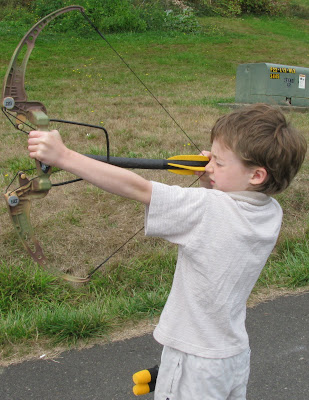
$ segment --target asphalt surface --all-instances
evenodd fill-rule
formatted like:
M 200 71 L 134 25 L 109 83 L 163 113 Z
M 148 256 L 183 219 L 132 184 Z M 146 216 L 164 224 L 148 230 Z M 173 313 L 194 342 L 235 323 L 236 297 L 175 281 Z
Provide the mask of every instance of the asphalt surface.
M 75 350 L 64 352 L 57 359 L 28 361 L 0 369 L 0 400 L 131 400 L 139 398 L 145 400 L 153 399 L 153 393 L 138 397 L 132 394 L 132 374 L 138 370 L 153 366 L 160 361 L 161 346 L 155 342 L 151 334 L 143 336 L 79 351 Z M 252 309 L 248 309 L 247 318 L 247 325 L 252 353 L 250 378 L 249 382 L 247 400 L 309 400 L 309 292 L 301 295 L 284 297 L 259 305 Z

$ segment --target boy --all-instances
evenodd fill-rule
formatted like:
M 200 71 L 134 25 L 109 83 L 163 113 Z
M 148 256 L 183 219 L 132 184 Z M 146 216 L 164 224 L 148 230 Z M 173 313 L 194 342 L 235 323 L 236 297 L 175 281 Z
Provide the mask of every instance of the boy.
M 148 181 L 132 172 L 89 159 L 66 148 L 57 131 L 47 132 L 30 132 L 29 143 L 30 156 L 43 162 L 66 170 L 109 192 L 140 201 L 146 205 L 146 234 L 162 237 L 178 245 L 178 258 L 171 292 L 154 333 L 155 339 L 164 345 L 155 394 L 155 400 L 245 400 L 249 373 L 250 355 L 249 342 L 245 327 L 246 301 L 277 240 L 282 220 L 282 211 L 278 202 L 269 196 L 285 189 L 299 170 L 306 153 L 306 140 L 289 126 L 280 110 L 264 104 L 257 104 L 233 112 L 220 118 L 211 131 L 211 152 L 203 152 L 210 160 L 201 179 L 201 188 L 183 188 Z

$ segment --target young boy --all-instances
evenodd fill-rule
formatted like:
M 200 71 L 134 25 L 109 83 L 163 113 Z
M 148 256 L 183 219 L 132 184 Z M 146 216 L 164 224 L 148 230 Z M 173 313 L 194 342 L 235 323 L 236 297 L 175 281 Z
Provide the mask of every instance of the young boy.
M 171 291 L 154 334 L 155 339 L 164 345 L 155 394 L 155 400 L 245 400 L 249 373 L 250 355 L 249 343 L 245 325 L 247 299 L 276 242 L 281 227 L 282 211 L 278 202 L 269 196 L 280 192 L 287 187 L 300 168 L 306 153 L 306 140 L 288 124 L 280 110 L 264 104 L 257 104 L 240 109 L 220 118 L 211 131 L 211 152 L 202 152 L 211 158 L 201 179 L 201 188 L 183 188 L 148 181 L 132 172 L 87 158 L 65 147 L 57 131 L 47 132 L 34 131 L 29 134 L 29 155 L 48 165 L 57 166 L 74 174 L 107 191 L 139 201 L 146 205 L 146 235 L 162 237 L 178 245 L 178 259 Z

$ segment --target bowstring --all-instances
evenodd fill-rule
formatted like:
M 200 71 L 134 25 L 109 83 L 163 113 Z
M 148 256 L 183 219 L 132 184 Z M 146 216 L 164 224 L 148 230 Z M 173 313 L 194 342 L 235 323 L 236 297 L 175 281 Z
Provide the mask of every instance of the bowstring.
M 164 111 L 172 120 L 176 125 L 183 133 L 187 138 L 196 148 L 200 153 L 201 151 L 197 145 L 193 140 L 171 114 L 167 109 L 159 100 L 145 83 L 139 76 L 131 67 L 121 55 L 112 45 L 101 32 L 83 10 L 81 10 L 82 15 L 83 15 L 86 20 L 107 44 L 110 48 L 126 66 L 151 96 Z
M 115 48 L 112 45 L 101 32 L 83 10 L 80 11 L 86 20 L 107 44 L 110 48 L 126 66 L 140 83 L 157 103 L 172 120 L 176 125 L 180 129 L 190 142 L 194 145 L 197 150 L 201 153 L 201 151 L 198 146 L 171 114 L 167 109 L 159 100 L 145 83 L 131 67 Z M 109 256 L 100 264 L 89 273 L 88 277 L 90 277 L 121 249 L 144 229 L 144 226 L 131 236 L 131 237 Z M 195 183 L 199 181 L 200 177 L 199 177 L 188 187 L 192 187 Z M 204 172 L 201 176 L 202 176 L 206 173 Z

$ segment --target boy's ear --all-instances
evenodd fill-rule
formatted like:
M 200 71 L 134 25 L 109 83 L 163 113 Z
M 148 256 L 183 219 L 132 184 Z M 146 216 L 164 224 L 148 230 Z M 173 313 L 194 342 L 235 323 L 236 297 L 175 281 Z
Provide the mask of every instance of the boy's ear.
M 267 172 L 265 168 L 263 167 L 255 167 L 253 171 L 252 175 L 250 179 L 250 183 L 253 185 L 259 185 L 263 183 L 267 177 Z

